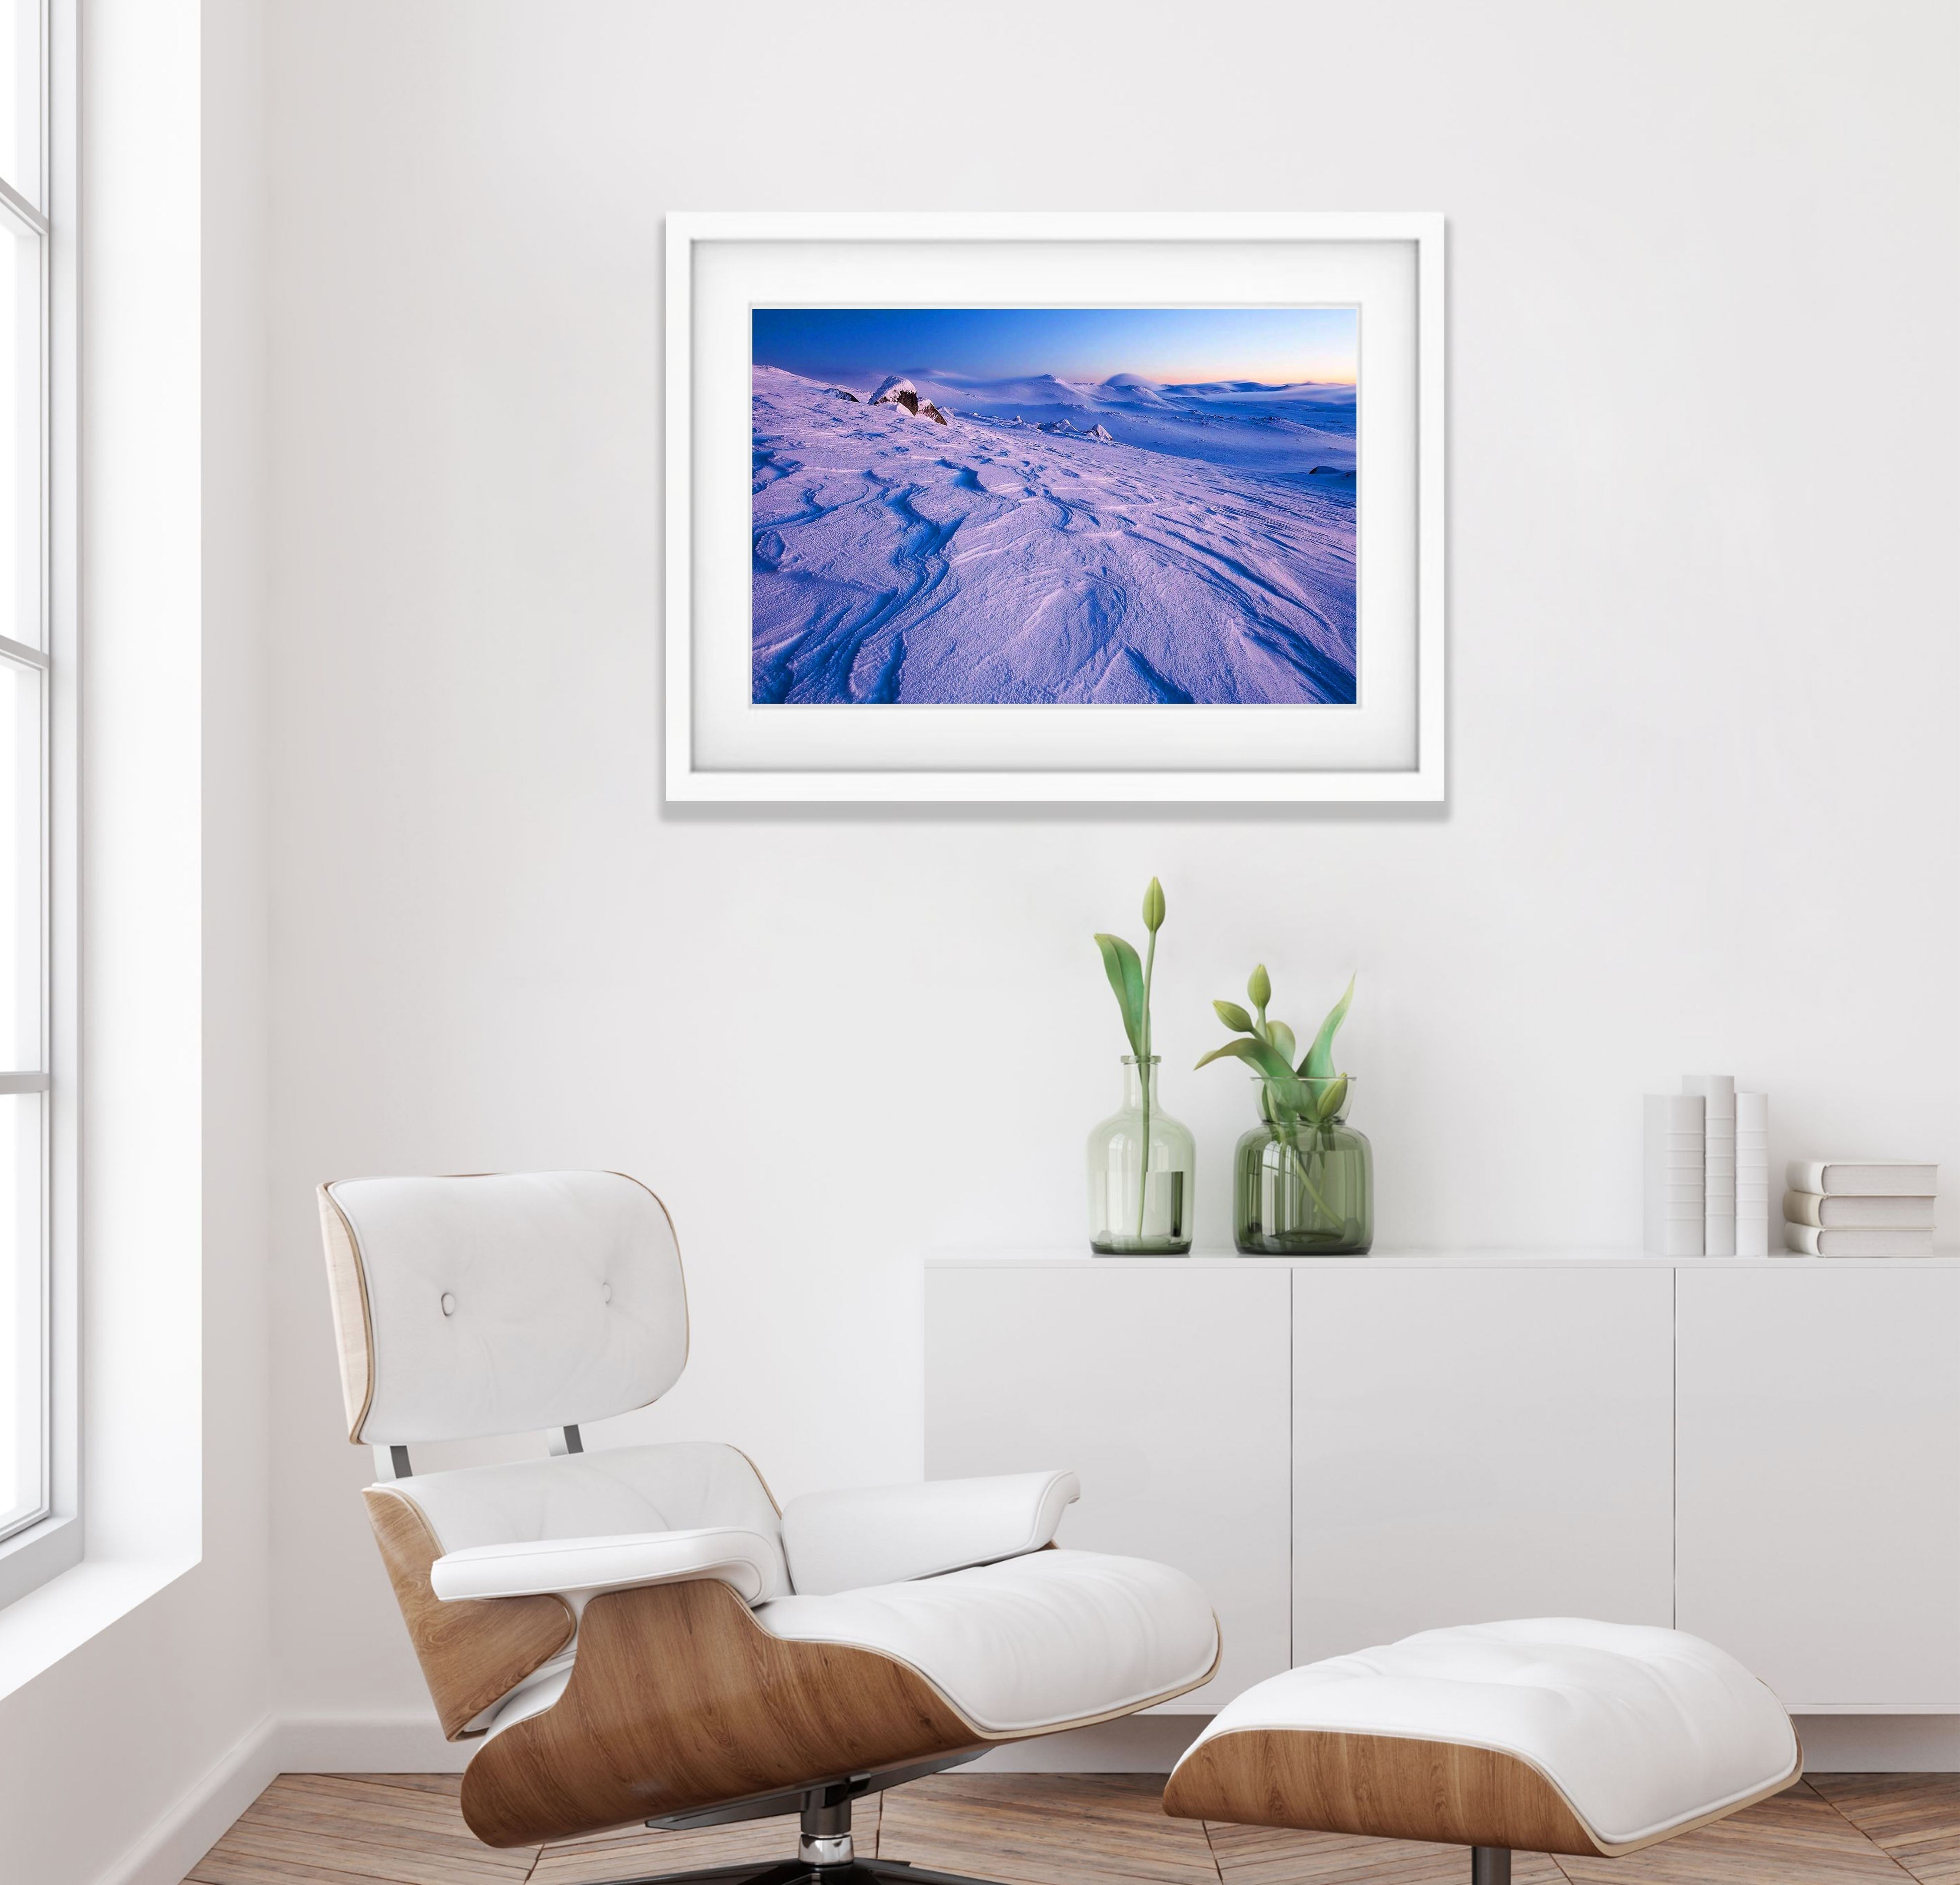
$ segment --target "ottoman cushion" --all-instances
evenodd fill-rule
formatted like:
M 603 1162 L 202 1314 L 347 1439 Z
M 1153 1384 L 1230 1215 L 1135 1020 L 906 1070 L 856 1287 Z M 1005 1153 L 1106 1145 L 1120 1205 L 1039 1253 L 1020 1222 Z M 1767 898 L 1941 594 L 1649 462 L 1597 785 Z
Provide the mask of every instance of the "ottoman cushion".
M 1166 1810 L 1181 1817 L 1522 1849 L 1619 1855 L 1778 1792 L 1800 1777 L 1802 1753 L 1787 1713 L 1768 1689 L 1724 1652 L 1691 1635 L 1664 1629 L 1554 1618 L 1427 1631 L 1392 1645 L 1306 1666 L 1256 1685 L 1223 1708 L 1179 1762 L 1165 1792 Z

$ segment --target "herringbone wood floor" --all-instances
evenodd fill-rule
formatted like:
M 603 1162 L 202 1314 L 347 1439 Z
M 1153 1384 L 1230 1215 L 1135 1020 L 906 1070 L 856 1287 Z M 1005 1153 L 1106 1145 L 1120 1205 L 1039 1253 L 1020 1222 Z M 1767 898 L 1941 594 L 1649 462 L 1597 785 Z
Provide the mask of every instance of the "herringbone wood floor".
M 856 1829 L 861 1852 L 1020 1885 L 1465 1885 L 1469 1866 L 1461 1849 L 1176 1821 L 1161 1814 L 1158 1781 L 1146 1776 L 944 1775 L 860 1804 Z M 188 1877 L 190 1885 L 584 1885 L 670 1871 L 789 1858 L 795 1848 L 794 1820 L 773 1820 L 692 1834 L 620 1833 L 541 1848 L 495 1852 L 476 1842 L 460 1820 L 455 1775 L 286 1775 L 275 1782 Z M 1960 1885 L 1960 1775 L 1819 1775 L 1743 1814 L 1629 1859 L 1602 1862 L 1520 1855 L 1513 1874 L 1516 1885 Z

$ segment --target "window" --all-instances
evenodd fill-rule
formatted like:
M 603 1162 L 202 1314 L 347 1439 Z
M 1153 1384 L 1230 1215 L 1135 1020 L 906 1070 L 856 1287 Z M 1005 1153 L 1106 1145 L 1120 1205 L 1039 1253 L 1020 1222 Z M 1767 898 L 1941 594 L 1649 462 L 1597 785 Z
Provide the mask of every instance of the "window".
M 43 0 L 0 0 L 0 1545 L 21 1540 L 57 1515 L 56 1293 L 51 1258 L 51 718 L 55 581 L 52 580 L 52 260 L 48 211 L 48 26 Z

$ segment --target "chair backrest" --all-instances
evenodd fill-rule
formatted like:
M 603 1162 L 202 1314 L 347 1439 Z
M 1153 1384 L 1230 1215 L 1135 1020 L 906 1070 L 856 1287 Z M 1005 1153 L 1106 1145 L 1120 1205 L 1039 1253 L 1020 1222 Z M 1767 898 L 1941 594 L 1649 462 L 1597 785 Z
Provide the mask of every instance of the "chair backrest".
M 399 1445 L 546 1429 L 603 1419 L 651 1403 L 671 1388 L 685 1367 L 688 1344 L 687 1304 L 677 1243 L 663 1205 L 644 1185 L 619 1173 L 570 1172 L 345 1180 L 321 1186 L 319 1196 L 350 1439 L 358 1444 Z

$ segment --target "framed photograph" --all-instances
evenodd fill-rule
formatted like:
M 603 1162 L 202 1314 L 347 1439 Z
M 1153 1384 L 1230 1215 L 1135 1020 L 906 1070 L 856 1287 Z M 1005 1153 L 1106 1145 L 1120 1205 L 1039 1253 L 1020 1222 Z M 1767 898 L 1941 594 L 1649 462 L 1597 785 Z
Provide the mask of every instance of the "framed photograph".
M 1444 797 L 1444 232 L 1439 215 L 671 215 L 667 221 L 667 793 L 673 800 L 1437 800 Z

